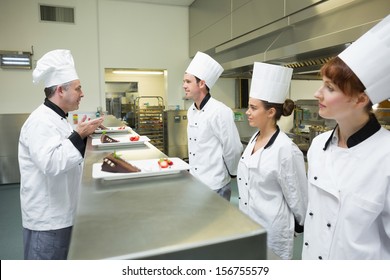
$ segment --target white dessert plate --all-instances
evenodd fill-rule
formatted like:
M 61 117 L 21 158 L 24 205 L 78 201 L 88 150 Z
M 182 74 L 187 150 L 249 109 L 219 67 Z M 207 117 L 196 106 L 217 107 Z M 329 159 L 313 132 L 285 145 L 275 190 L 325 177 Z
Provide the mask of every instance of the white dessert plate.
M 95 179 L 113 180 L 126 179 L 146 177 L 160 176 L 174 174 L 178 173 L 183 170 L 188 170 L 190 166 L 186 162 L 179 158 L 169 158 L 173 163 L 172 165 L 166 168 L 161 168 L 158 163 L 159 159 L 137 160 L 133 160 L 127 161 L 131 164 L 138 167 L 141 171 L 140 172 L 126 173 L 114 173 L 102 171 L 101 170 L 102 163 L 97 163 L 93 164 L 92 173 L 92 177 Z
M 135 141 L 131 141 L 129 137 L 135 136 L 135 134 L 129 134 L 125 136 L 114 136 L 116 137 L 110 136 L 110 137 L 114 139 L 119 141 L 120 142 L 106 143 L 102 143 L 100 139 L 101 138 L 93 138 L 92 141 L 92 146 L 99 148 L 105 148 L 118 147 L 125 146 L 142 145 L 151 140 L 146 136 L 140 136 L 139 140 Z
M 107 133 L 127 133 L 132 132 L 132 131 L 131 127 L 127 126 L 123 127 L 123 126 L 119 127 L 107 127 L 107 129 L 101 129 L 95 130 L 94 134 L 95 133 L 100 134 L 104 132 L 105 131 Z

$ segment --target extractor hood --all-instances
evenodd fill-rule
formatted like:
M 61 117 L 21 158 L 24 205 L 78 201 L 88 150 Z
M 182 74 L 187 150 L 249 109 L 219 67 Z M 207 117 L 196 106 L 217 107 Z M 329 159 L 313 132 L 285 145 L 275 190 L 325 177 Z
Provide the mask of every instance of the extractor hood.
M 206 52 L 220 62 L 225 70 L 221 77 L 234 78 L 251 78 L 254 61 L 287 66 L 293 68 L 293 79 L 319 79 L 319 70 L 323 64 L 333 57 L 336 56 L 388 14 L 390 10 L 390 2 L 380 0 L 370 1 L 348 0 L 329 0 L 307 11 L 292 15 L 216 47 Z

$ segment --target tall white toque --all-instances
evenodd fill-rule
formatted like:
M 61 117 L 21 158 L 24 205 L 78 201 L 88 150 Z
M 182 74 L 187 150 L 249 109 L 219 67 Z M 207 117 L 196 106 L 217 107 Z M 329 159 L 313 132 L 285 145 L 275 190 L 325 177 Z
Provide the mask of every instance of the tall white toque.
M 37 65 L 33 72 L 33 83 L 36 84 L 40 82 L 40 81 L 44 81 L 45 87 L 49 87 L 66 83 L 75 80 L 79 79 L 76 71 L 73 58 L 71 52 L 68 50 L 64 50 L 60 49 L 58 50 L 54 50 L 49 52 L 44 55 L 38 60 Z
M 348 47 L 348 48 L 338 55 L 349 67 L 357 76 L 366 88 L 366 93 L 369 97 L 372 103 L 375 104 L 384 100 L 390 98 L 390 15 L 389 15 L 363 35 Z
M 211 89 L 218 79 L 224 70 L 222 66 L 207 54 L 198 51 L 185 72 L 189 74 L 193 75 L 202 80 L 204 80 L 209 89 Z
M 293 69 L 282 66 L 275 65 L 259 62 L 255 62 L 254 65 L 251 84 L 250 91 L 250 97 L 273 103 L 283 104 L 286 98 L 289 88 L 291 80 Z

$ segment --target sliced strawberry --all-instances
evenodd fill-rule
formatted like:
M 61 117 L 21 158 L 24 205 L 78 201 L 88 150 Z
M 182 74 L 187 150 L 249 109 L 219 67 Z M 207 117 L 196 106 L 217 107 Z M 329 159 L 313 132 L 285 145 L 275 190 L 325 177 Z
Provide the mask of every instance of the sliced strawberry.
M 169 166 L 167 161 L 163 160 L 164 161 L 160 161 L 158 162 L 161 168 L 167 168 Z
M 130 139 L 130 141 L 138 141 L 140 138 L 140 136 L 136 135 L 135 136 L 131 136 Z

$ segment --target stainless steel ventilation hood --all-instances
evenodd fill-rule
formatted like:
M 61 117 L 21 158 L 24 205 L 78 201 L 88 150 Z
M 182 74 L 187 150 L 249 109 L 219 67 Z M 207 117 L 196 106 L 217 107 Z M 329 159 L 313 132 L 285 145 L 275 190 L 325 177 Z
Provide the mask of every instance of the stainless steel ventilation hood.
M 337 55 L 387 15 L 390 11 L 390 1 L 377 0 L 371 1 L 347 0 L 328 0 L 306 11 L 292 15 L 221 45 L 207 52 L 223 65 L 225 70 L 221 77 L 238 78 L 251 78 L 254 61 L 283 65 L 293 68 L 293 79 L 319 79 L 318 73 L 321 66 L 331 58 Z

